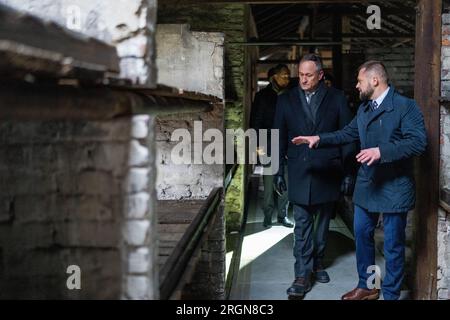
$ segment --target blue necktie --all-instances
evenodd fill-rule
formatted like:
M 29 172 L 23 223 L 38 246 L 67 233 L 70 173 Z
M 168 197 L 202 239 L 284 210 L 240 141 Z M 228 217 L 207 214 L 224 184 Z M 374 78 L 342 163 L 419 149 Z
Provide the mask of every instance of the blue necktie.
M 373 111 L 377 109 L 378 105 L 376 101 L 374 100 L 373 99 L 370 103 L 370 110 Z

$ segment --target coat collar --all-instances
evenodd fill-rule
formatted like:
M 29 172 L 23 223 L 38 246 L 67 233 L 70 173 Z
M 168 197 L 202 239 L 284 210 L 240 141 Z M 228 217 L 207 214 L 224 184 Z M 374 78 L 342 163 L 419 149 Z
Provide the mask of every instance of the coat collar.
M 298 114 L 299 120 L 303 123 L 303 127 L 309 132 L 312 132 L 313 128 L 313 124 L 311 116 L 307 114 L 303 107 L 306 103 L 306 100 L 304 96 L 300 91 L 298 87 L 294 87 L 288 92 L 289 96 L 291 103 L 291 104 L 294 109 L 296 114 Z
M 389 89 L 388 93 L 382 103 L 377 109 L 378 110 L 382 108 L 388 112 L 393 110 L 393 96 L 395 91 L 395 87 L 393 85 L 389 85 Z M 366 100 L 364 103 L 363 101 L 364 111 L 368 111 L 370 106 L 369 100 Z
M 375 110 L 371 112 L 369 110 L 369 105 L 370 105 L 369 101 L 365 101 L 365 113 L 367 116 L 366 126 L 381 114 L 384 112 L 389 112 L 393 110 L 393 98 L 395 90 L 395 89 L 391 84 L 387 95 L 379 107 Z

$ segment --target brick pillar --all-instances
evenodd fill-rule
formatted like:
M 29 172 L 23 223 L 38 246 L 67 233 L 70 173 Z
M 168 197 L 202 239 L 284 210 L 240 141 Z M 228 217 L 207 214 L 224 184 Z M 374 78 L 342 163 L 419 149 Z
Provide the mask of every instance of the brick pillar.
M 155 210 L 155 176 L 156 178 L 154 135 L 154 119 L 147 116 L 135 116 L 132 121 L 131 148 L 126 177 L 123 190 L 125 194 L 124 201 L 124 208 L 125 220 L 123 227 L 124 245 L 123 249 L 124 275 L 124 286 L 122 298 L 129 299 L 159 299 L 158 267 L 157 258 L 158 258 L 156 228 L 157 224 Z

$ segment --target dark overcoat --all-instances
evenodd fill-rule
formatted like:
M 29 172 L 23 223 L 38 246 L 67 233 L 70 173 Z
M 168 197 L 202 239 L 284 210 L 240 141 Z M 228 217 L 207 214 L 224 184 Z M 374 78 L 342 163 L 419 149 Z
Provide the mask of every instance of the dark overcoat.
M 415 101 L 401 95 L 391 86 L 387 95 L 377 110 L 371 111 L 368 102 L 361 104 L 355 117 L 349 125 L 342 130 L 332 133 L 320 134 L 319 148 L 327 150 L 328 146 L 343 144 L 359 140 L 362 149 L 377 147 L 380 149 L 381 159 L 370 166 L 363 164 L 358 172 L 353 199 L 354 203 L 370 212 L 384 212 L 389 213 L 406 212 L 414 208 L 415 202 L 415 187 L 413 171 L 413 157 L 421 154 L 425 150 L 427 143 L 426 133 L 423 116 Z
M 330 88 L 321 83 L 318 91 L 313 97 L 310 105 L 307 104 L 304 92 L 297 87 L 291 89 L 286 93 L 279 96 L 275 115 L 274 128 L 279 130 L 279 139 L 280 163 L 287 161 L 288 173 L 288 193 L 289 201 L 302 205 L 310 205 L 326 203 L 338 200 L 342 178 L 345 172 L 344 164 L 353 160 L 355 153 L 355 145 L 351 144 L 344 147 L 340 146 L 331 146 L 327 148 L 309 149 L 307 145 L 295 145 L 290 141 L 297 136 L 306 136 L 335 131 L 343 128 L 351 121 L 353 117 L 343 92 L 334 88 Z M 283 174 L 284 166 L 280 165 L 279 175 Z

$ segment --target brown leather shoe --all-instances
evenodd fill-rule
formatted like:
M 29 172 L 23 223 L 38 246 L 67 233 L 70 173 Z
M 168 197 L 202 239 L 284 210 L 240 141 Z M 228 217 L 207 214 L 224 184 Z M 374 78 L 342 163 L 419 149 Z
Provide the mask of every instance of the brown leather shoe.
M 377 289 L 370 289 L 372 290 L 360 288 L 355 288 L 341 297 L 342 300 L 375 300 L 379 298 L 379 290 Z

